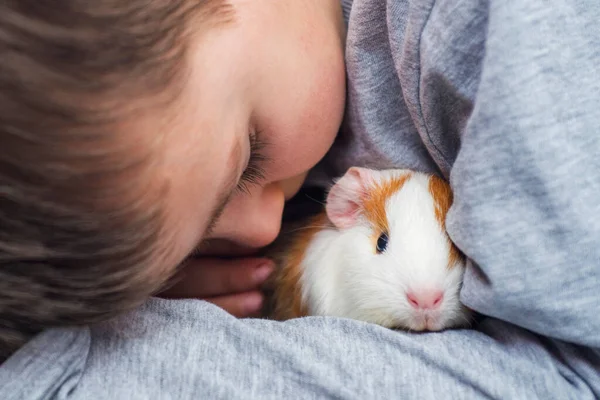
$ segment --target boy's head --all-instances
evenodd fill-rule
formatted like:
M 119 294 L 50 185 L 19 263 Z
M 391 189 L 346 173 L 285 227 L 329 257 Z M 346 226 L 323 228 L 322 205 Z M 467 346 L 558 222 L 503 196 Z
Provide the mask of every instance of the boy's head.
M 157 291 L 174 270 L 204 239 L 253 249 L 268 244 L 278 232 L 283 202 L 298 190 L 307 170 L 314 166 L 331 145 L 341 120 L 344 100 L 343 29 L 339 0 L 282 1 L 260 0 L 62 0 L 49 3 L 36 0 L 6 0 L 0 3 L 0 280 L 0 356 L 6 356 L 32 334 L 48 326 L 94 322 L 131 307 Z

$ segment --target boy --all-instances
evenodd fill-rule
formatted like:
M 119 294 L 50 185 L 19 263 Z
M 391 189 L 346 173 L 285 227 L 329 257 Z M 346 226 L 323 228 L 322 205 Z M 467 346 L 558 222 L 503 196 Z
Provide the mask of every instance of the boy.
M 2 87 L 2 142 L 8 150 L 0 155 L 2 234 L 4 343 L 22 347 L 0 367 L 3 398 L 69 397 L 74 398 L 473 398 L 593 398 L 600 395 L 598 294 L 600 226 L 594 220 L 600 187 L 595 159 L 600 143 L 593 131 L 600 116 L 597 52 L 600 36 L 594 24 L 600 8 L 591 2 L 560 2 L 550 9 L 541 2 L 354 0 L 346 3 L 348 84 L 346 119 L 340 136 L 313 176 L 313 182 L 328 181 L 349 166 L 405 167 L 438 172 L 451 180 L 456 200 L 446 222 L 451 237 L 470 259 L 461 300 L 488 317 L 473 330 L 414 336 L 342 319 L 305 319 L 281 324 L 228 317 L 223 308 L 239 316 L 251 315 L 261 301 L 254 290 L 270 268 L 252 269 L 265 260 L 239 259 L 220 266 L 206 257 L 225 253 L 247 256 L 276 236 L 283 201 L 296 193 L 306 173 L 327 152 L 339 125 L 344 97 L 339 6 L 335 1 L 240 1 L 172 2 L 167 6 L 156 5 L 62 2 L 60 11 L 22 0 L 4 2 Z M 29 333 L 61 324 L 94 322 L 135 306 L 158 289 L 201 240 L 202 261 L 191 261 L 181 282 L 163 294 L 168 297 L 207 297 L 222 308 L 193 300 L 151 300 L 117 319 L 83 328 L 49 329 L 22 346 Z M 52 63 L 65 59 L 73 69 Z

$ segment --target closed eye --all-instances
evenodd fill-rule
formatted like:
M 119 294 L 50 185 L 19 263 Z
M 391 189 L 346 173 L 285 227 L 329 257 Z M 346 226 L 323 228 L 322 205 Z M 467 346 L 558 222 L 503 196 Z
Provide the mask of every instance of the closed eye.
M 264 152 L 267 145 L 265 141 L 261 139 L 260 132 L 254 132 L 250 134 L 250 157 L 247 165 L 235 190 L 243 193 L 248 194 L 250 186 L 259 184 L 265 177 L 264 163 L 268 163 L 269 159 Z

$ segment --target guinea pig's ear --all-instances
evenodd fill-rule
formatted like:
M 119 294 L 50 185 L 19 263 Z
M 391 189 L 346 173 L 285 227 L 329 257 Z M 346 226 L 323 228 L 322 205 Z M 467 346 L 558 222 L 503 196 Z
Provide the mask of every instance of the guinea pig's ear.
M 351 167 L 332 187 L 328 194 L 326 202 L 326 209 L 327 215 L 330 220 L 337 228 L 342 229 L 352 227 L 355 223 L 360 214 L 366 192 L 368 187 L 374 179 L 375 171 L 369 169 L 356 167 Z

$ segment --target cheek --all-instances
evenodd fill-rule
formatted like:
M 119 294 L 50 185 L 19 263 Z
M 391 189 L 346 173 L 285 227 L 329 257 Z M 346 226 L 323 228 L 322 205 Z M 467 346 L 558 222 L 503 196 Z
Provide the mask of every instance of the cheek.
M 446 290 L 452 290 L 458 293 L 461 287 L 464 276 L 465 270 L 464 266 L 458 266 L 457 266 L 448 270 L 446 274 L 445 281 L 445 285 Z

